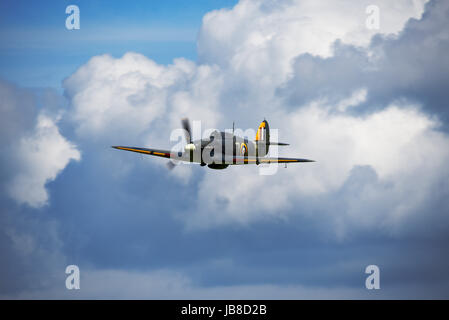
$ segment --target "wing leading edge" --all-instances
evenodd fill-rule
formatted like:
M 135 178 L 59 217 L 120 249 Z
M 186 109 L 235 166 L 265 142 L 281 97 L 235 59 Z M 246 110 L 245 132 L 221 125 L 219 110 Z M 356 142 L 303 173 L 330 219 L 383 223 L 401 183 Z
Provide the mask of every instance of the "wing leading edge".
M 299 158 L 295 158 L 275 157 L 251 157 L 235 156 L 237 157 L 233 157 L 233 164 L 257 164 L 262 163 L 260 164 L 269 163 L 286 163 L 305 162 L 316 162 L 313 160 Z
M 165 158 L 170 158 L 172 153 L 170 151 L 158 149 L 152 149 L 135 147 L 119 146 L 112 146 L 112 148 L 128 151 L 140 153 L 150 155 L 152 155 Z

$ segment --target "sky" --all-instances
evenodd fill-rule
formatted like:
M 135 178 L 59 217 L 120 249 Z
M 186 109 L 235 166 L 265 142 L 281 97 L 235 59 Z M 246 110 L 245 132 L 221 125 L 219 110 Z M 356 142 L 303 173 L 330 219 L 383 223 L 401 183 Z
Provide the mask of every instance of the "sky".
M 159 63 L 169 64 L 176 56 L 196 60 L 196 35 L 201 24 L 202 15 L 213 9 L 235 5 L 233 0 L 213 1 L 201 0 L 188 4 L 184 1 L 170 1 L 164 4 L 157 1 L 135 1 L 130 4 L 122 1 L 107 2 L 103 1 L 42 1 L 38 3 L 23 1 L 6 1 L 0 4 L 0 20 L 1 76 L 18 84 L 29 87 L 53 87 L 60 88 L 62 80 L 73 72 L 93 56 L 106 53 L 119 57 L 129 51 L 138 52 L 151 57 Z M 80 29 L 75 32 L 68 32 L 64 23 L 68 15 L 65 7 L 75 3 L 83 12 Z
M 311 0 L 186 1 L 67 1 L 49 2 L 1 1 L 0 6 L 0 138 L 4 150 L 0 155 L 0 299 L 65 299 L 221 299 L 417 299 L 449 298 L 448 252 L 449 236 L 449 98 L 449 2 L 434 0 L 315 1 Z M 235 166 L 220 171 L 184 163 L 169 171 L 164 160 L 111 149 L 111 144 L 171 149 L 170 133 L 180 127 L 180 119 L 187 116 L 205 128 L 228 129 L 234 120 L 238 129 L 255 129 L 264 117 L 279 132 L 279 140 L 291 144 L 278 151 L 283 156 L 309 158 L 317 162 L 281 167 L 272 175 L 261 175 L 258 166 Z M 66 30 L 66 6 L 74 4 L 80 8 L 80 30 Z M 65 286 L 67 265 L 80 267 L 80 290 L 68 290 Z M 380 271 L 380 289 L 367 291 L 365 268 L 376 264 Z M 367 8 L 374 5 L 379 11 L 378 29 L 366 24 L 372 14 Z

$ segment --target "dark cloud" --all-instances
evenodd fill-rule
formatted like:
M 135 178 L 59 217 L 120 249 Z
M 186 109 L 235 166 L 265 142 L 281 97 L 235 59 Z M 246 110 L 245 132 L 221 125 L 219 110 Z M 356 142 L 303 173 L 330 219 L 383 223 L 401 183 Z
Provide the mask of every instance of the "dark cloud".
M 19 206 L 12 200 L 2 195 L 0 199 L 0 255 L 3 261 L 0 265 L 0 296 L 12 296 L 28 290 L 46 290 L 52 287 L 56 281 L 62 284 L 65 278 L 64 271 L 67 264 L 65 257 L 61 252 L 61 243 L 59 238 L 58 223 L 33 209 Z
M 0 79 L 0 110 L 1 114 L 0 123 L 0 141 L 3 151 L 0 155 L 0 186 L 2 193 L 6 193 L 6 183 L 14 176 L 16 167 L 16 160 L 12 155 L 21 137 L 30 132 L 34 129 L 37 114 L 36 105 L 36 97 L 29 90 L 23 89 Z
M 0 141 L 2 145 L 14 143 L 19 135 L 20 136 L 25 132 L 33 128 L 36 115 L 36 107 L 35 109 L 36 100 L 33 94 L 28 90 L 19 88 L 16 86 L 0 79 L 0 111 L 2 116 L 0 119 Z
M 283 97 L 293 106 L 301 105 L 318 98 L 325 98 L 332 103 L 349 95 L 355 90 L 366 87 L 368 94 L 367 99 L 362 108 L 357 108 L 355 112 L 368 112 L 385 107 L 394 100 L 404 99 L 422 104 L 424 109 L 430 113 L 438 116 L 444 124 L 446 129 L 449 124 L 449 109 L 447 105 L 449 98 L 449 61 L 446 54 L 449 49 L 449 5 L 447 1 L 430 1 L 426 6 L 426 10 L 421 19 L 410 19 L 402 32 L 397 35 L 382 36 L 378 35 L 373 38 L 369 47 L 363 48 L 343 44 L 338 40 L 334 45 L 334 55 L 329 58 L 322 58 L 305 54 L 295 59 L 293 76 L 283 87 L 278 90 L 278 94 Z

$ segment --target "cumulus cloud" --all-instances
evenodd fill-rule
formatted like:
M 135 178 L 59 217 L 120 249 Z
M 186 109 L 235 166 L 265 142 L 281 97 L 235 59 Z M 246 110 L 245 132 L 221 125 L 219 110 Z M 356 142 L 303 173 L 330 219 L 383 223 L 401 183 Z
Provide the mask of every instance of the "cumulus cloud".
M 3 178 L 2 186 L 13 199 L 20 203 L 24 203 L 32 207 L 40 207 L 48 203 L 49 196 L 45 186 L 49 181 L 54 180 L 57 176 L 67 165 L 72 160 L 80 160 L 80 153 L 74 145 L 62 136 L 57 125 L 59 115 L 53 115 L 45 109 L 38 112 L 35 99 L 31 93 L 6 83 L 0 82 L 0 88 L 3 98 L 0 104 L 2 111 L 2 139 L 5 151 L 1 156 Z M 48 106 L 49 111 L 52 106 Z
M 436 108 L 434 96 L 435 90 L 444 95 L 444 76 L 446 67 L 441 48 L 446 46 L 447 32 L 447 3 L 437 1 L 428 4 L 427 11 L 420 20 L 410 20 L 402 31 L 405 22 L 387 31 L 398 35 L 385 37 L 379 34 L 371 41 L 372 34 L 365 34 L 364 41 L 356 42 L 344 37 L 335 37 L 327 43 L 330 52 L 315 52 L 310 49 L 292 55 L 293 59 L 284 56 L 282 61 L 293 61 L 293 70 L 286 83 L 278 85 L 274 97 L 269 94 L 268 104 L 256 107 L 271 115 L 272 125 L 281 127 L 281 135 L 296 148 L 295 154 L 316 159 L 318 162 L 288 169 L 288 173 L 281 169 L 274 177 L 255 176 L 256 169 L 235 168 L 235 175 L 219 175 L 207 172 L 199 193 L 198 211 L 188 223 L 202 225 L 229 223 L 244 223 L 269 217 L 284 218 L 286 213 L 306 215 L 310 212 L 320 212 L 332 224 L 337 235 L 344 236 L 346 230 L 355 227 L 375 227 L 391 233 L 413 227 L 404 222 L 414 220 L 413 216 L 423 214 L 430 202 L 438 201 L 431 195 L 441 186 L 440 192 L 447 195 L 447 178 L 448 136 L 440 131 L 446 124 L 428 113 Z M 240 10 L 241 16 L 254 11 L 247 8 L 261 8 L 260 4 L 243 2 L 239 8 L 214 12 L 209 18 L 231 17 Z M 447 212 L 443 207 L 432 217 L 447 226 Z M 416 54 L 416 42 L 424 43 L 430 53 L 428 57 Z M 272 13 L 291 9 L 272 5 L 267 15 L 259 12 L 262 20 Z M 364 186 L 360 189 L 347 189 L 358 179 Z M 256 56 L 267 52 L 263 46 L 253 51 Z M 387 4 L 381 6 L 381 18 L 388 9 Z M 276 71 L 283 70 L 265 62 L 259 66 L 269 65 Z M 241 20 L 251 24 L 258 18 Z M 227 43 L 218 31 L 219 42 Z M 249 30 L 259 30 L 256 23 Z M 209 27 L 206 17 L 203 28 Z M 340 14 L 351 13 L 348 8 Z M 255 75 L 258 71 L 254 73 L 245 71 L 247 75 Z M 411 88 L 419 88 L 418 94 Z M 313 202 L 319 196 L 320 203 Z M 423 62 L 416 65 L 417 58 Z M 238 38 L 245 31 L 237 33 Z M 446 110 L 441 108 L 440 116 Z M 261 95 L 268 96 L 266 90 Z
M 369 112 L 377 108 L 385 108 L 393 99 L 404 98 L 421 103 L 425 110 L 439 116 L 446 130 L 449 117 L 447 109 L 449 74 L 449 65 L 447 59 L 442 58 L 442 52 L 449 50 L 449 34 L 448 30 L 449 6 L 446 1 L 433 1 L 428 3 L 426 11 L 421 19 L 412 19 L 408 21 L 404 29 L 395 37 L 386 37 L 376 36 L 367 47 L 362 48 L 348 45 L 338 40 L 333 46 L 333 56 L 326 58 L 318 57 L 307 54 L 299 56 L 294 59 L 292 77 L 283 85 L 278 88 L 278 95 L 284 99 L 293 108 L 324 96 L 328 99 L 338 100 L 351 94 L 355 88 L 362 87 L 368 88 L 364 106 L 356 110 L 360 112 Z
M 420 18 L 425 1 L 377 1 L 329 1 L 318 3 L 314 1 L 258 1 L 243 0 L 231 9 L 221 9 L 210 12 L 204 16 L 198 42 L 198 51 L 200 62 L 215 64 L 228 67 L 241 76 L 247 74 L 248 78 L 257 75 L 256 80 L 276 84 L 285 79 L 289 72 L 291 59 L 303 53 L 327 57 L 332 55 L 332 43 L 338 39 L 349 45 L 364 46 L 368 44 L 372 35 L 399 33 L 409 18 Z M 381 21 L 379 29 L 368 29 L 365 22 L 367 18 L 366 9 L 369 4 L 380 7 Z
M 307 210 L 294 208 L 304 206 L 308 198 L 326 195 L 331 199 L 340 190 L 339 196 L 343 204 L 345 197 L 354 197 L 354 201 L 349 205 L 337 208 L 329 203 L 315 204 L 313 210 L 325 208 L 326 221 L 336 222 L 342 219 L 352 224 L 358 224 L 374 227 L 384 224 L 387 228 L 400 225 L 423 204 L 437 186 L 449 176 L 446 164 L 449 159 L 449 137 L 439 130 L 439 123 L 422 112 L 415 106 L 404 106 L 392 105 L 384 110 L 362 117 L 347 114 L 333 113 L 333 107 L 326 107 L 319 103 L 312 103 L 308 106 L 287 114 L 279 119 L 283 124 L 283 130 L 298 133 L 288 137 L 289 141 L 296 150 L 295 154 L 306 155 L 318 161 L 314 163 L 297 166 L 291 165 L 285 170 L 280 166 L 274 176 L 259 176 L 256 168 L 231 168 L 233 172 L 227 175 L 207 172 L 200 188 L 198 206 L 200 210 L 194 214 L 195 219 L 188 218 L 189 224 L 210 225 L 225 223 L 247 223 L 270 215 L 276 218 L 282 218 L 286 211 L 292 214 L 307 214 Z M 366 182 L 362 189 L 344 189 L 347 184 L 354 180 L 362 179 L 353 168 L 368 166 L 372 180 Z
M 404 74 L 408 74 L 415 55 L 405 58 L 399 54 L 405 52 L 414 39 L 434 38 L 425 42 L 432 53 L 432 61 L 424 58 L 425 64 L 438 63 L 442 58 L 439 48 L 446 40 L 442 26 L 445 22 L 446 5 L 438 1 L 427 4 L 427 12 L 422 15 L 425 1 L 376 2 L 381 11 L 381 29 L 372 31 L 365 27 L 366 5 L 374 3 L 331 2 L 319 5 L 305 1 L 296 2 L 242 1 L 233 8 L 214 11 L 204 17 L 198 41 L 199 63 L 177 58 L 172 65 L 162 66 L 139 54 L 129 53 L 120 58 L 105 56 L 94 57 L 63 83 L 72 108 L 71 117 L 80 137 L 105 143 L 113 138 L 117 140 L 114 144 L 141 144 L 156 147 L 167 145 L 170 130 L 178 126 L 179 118 L 184 115 L 203 120 L 204 127 L 225 126 L 237 116 L 238 124 L 255 126 L 262 116 L 268 117 L 273 128 L 281 127 L 281 139 L 290 142 L 289 155 L 313 158 L 317 163 L 290 167 L 287 171 L 279 170 L 275 176 L 259 176 L 255 167 L 229 168 L 226 173 L 207 171 L 198 185 L 197 209 L 185 218 L 189 227 L 207 227 L 236 222 L 243 224 L 262 219 L 284 218 L 309 211 L 320 211 L 334 226 L 336 234 L 343 236 L 348 226 L 363 227 L 384 227 L 387 232 L 392 232 L 432 200 L 431 191 L 447 176 L 448 138 L 439 119 L 429 115 L 426 103 L 397 86 Z M 415 79 L 424 79 L 426 70 L 420 67 L 414 69 Z M 372 214 L 356 214 L 363 208 L 371 208 Z M 306 202 L 309 209 L 296 210 Z M 363 186 L 358 189 L 349 187 L 359 183 Z M 397 69 L 393 76 L 391 72 L 392 65 Z M 313 202 L 321 196 L 319 204 Z
M 150 59 L 138 53 L 128 53 L 120 58 L 114 58 L 108 55 L 94 57 L 64 81 L 65 92 L 72 106 L 71 116 L 77 127 L 77 131 L 80 136 L 91 139 L 104 141 L 106 137 L 127 137 L 142 142 L 150 130 L 154 134 L 157 128 L 166 128 L 164 142 L 169 142 L 170 125 L 179 126 L 180 118 L 186 115 L 199 119 L 202 115 L 209 119 L 214 117 L 216 84 L 219 80 L 219 76 L 211 66 L 197 66 L 192 62 L 185 59 L 176 59 L 172 65 L 165 66 L 159 65 Z M 161 137 L 155 137 L 160 143 Z
M 12 223 L 0 231 L 2 255 L 11 259 L 21 255 L 21 262 L 2 265 L 3 280 L 10 278 L 2 297 L 47 298 L 344 298 L 372 297 L 365 290 L 353 289 L 363 284 L 363 267 L 374 262 L 380 264 L 388 289 L 378 294 L 385 298 L 447 297 L 447 249 L 449 177 L 449 138 L 444 129 L 447 122 L 444 112 L 447 91 L 445 50 L 447 43 L 447 1 L 431 1 L 422 15 L 424 1 L 368 1 L 355 4 L 349 1 L 318 3 L 314 1 L 246 1 L 232 8 L 214 11 L 205 16 L 198 40 L 199 61 L 177 59 L 170 65 L 160 65 L 139 53 L 128 53 L 119 58 L 106 55 L 94 57 L 63 82 L 69 108 L 62 121 L 75 127 L 73 139 L 87 151 L 81 174 L 95 172 L 95 201 L 89 201 L 84 179 L 70 179 L 84 201 L 80 211 L 68 188 L 60 191 L 66 216 L 60 236 L 72 247 L 63 256 L 54 225 Z M 169 135 L 183 116 L 202 121 L 203 128 L 227 128 L 235 119 L 239 128 L 255 128 L 265 116 L 273 129 L 279 129 L 280 141 L 291 143 L 280 155 L 312 158 L 318 162 L 279 168 L 274 176 L 259 176 L 257 166 L 235 166 L 222 171 L 183 165 L 173 171 L 186 185 L 165 178 L 168 171 L 138 167 L 136 154 L 116 153 L 107 147 L 114 144 L 170 147 Z M 55 109 L 37 110 L 31 92 L 3 84 L 0 91 L 8 103 L 0 103 L 6 119 L 1 138 L 11 144 L 1 156 L 2 180 L 18 201 L 39 207 L 49 199 L 44 184 L 54 179 L 69 162 L 80 158 L 78 149 L 62 135 Z M 81 291 L 61 290 L 65 278 L 63 263 L 78 257 L 92 268 L 81 264 Z M 28 272 L 35 261 L 52 261 L 45 265 L 41 284 L 18 280 L 16 264 Z M 380 5 L 381 30 L 367 30 L 365 24 L 367 4 Z M 150 157 L 147 167 L 164 163 Z M 173 222 L 173 214 L 185 224 Z M 49 232 L 50 240 L 38 237 Z M 18 285 L 26 290 L 10 290 Z M 47 240 L 51 244 L 39 251 Z M 140 271 L 120 270 L 134 267 Z M 65 202 L 74 204 L 68 210 Z
M 45 186 L 48 182 L 54 180 L 57 176 L 67 165 L 72 160 L 79 161 L 81 156 L 76 147 L 61 135 L 55 121 L 47 116 L 43 115 L 39 115 L 35 129 L 31 135 L 21 138 L 16 147 L 17 166 L 15 169 L 17 172 L 8 187 L 9 194 L 20 203 L 25 203 L 33 207 L 40 207 L 47 204 L 49 196 Z
M 393 5 L 388 1 L 378 1 L 374 3 L 382 8 L 382 27 L 378 30 L 368 30 L 365 25 L 365 7 L 373 2 L 360 3 L 332 1 L 318 5 L 312 1 L 287 1 L 281 2 L 259 1 L 241 1 L 234 8 L 212 11 L 204 17 L 198 40 L 199 63 L 176 58 L 172 65 L 162 66 L 138 53 L 127 53 L 121 58 L 114 58 L 108 55 L 94 57 L 64 81 L 65 93 L 73 107 L 72 117 L 79 133 L 92 139 L 98 139 L 105 136 L 126 137 L 141 141 L 150 138 L 159 142 L 167 133 L 166 127 L 179 126 L 179 118 L 186 115 L 194 119 L 200 119 L 209 127 L 215 127 L 223 114 L 238 109 L 264 108 L 259 104 L 269 104 L 274 89 L 283 82 L 291 71 L 291 64 L 294 58 L 304 53 L 315 54 L 326 57 L 332 55 L 332 43 L 339 38 L 348 44 L 367 45 L 373 35 L 399 32 L 410 17 L 421 17 L 425 0 L 412 2 L 401 1 Z M 163 135 L 156 136 L 156 131 L 163 131 Z

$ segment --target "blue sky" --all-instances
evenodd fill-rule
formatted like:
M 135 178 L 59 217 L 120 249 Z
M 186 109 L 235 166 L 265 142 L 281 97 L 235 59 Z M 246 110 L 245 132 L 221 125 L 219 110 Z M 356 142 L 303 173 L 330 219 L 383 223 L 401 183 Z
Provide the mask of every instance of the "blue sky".
M 320 5 L 314 1 L 183 1 L 67 1 L 49 2 L 2 1 L 0 5 L 0 140 L 4 150 L 0 155 L 0 298 L 346 298 L 447 298 L 449 285 L 447 252 L 449 224 L 449 186 L 448 85 L 449 65 L 447 60 L 449 7 L 445 1 L 371 1 L 331 1 Z M 317 163 L 278 169 L 274 175 L 261 175 L 257 166 L 234 167 L 219 171 L 183 164 L 168 172 L 164 160 L 111 149 L 111 144 L 171 148 L 170 134 L 184 116 L 201 121 L 202 128 L 227 128 L 235 120 L 238 129 L 255 129 L 264 116 L 289 146 L 279 151 L 281 155 L 315 159 Z M 81 270 L 81 290 L 65 289 L 65 266 L 75 263 Z M 365 267 L 375 263 L 381 270 L 381 290 L 365 289 Z M 80 7 L 81 30 L 65 29 L 65 7 L 72 3 Z M 381 29 L 371 30 L 365 26 L 365 7 L 373 2 L 380 7 Z
M 136 1 L 131 4 L 116 2 L 107 3 L 100 1 L 80 1 L 76 3 L 80 7 L 82 28 L 75 31 L 68 31 L 65 27 L 65 21 L 68 15 L 64 11 L 73 2 L 69 1 L 44 1 L 37 3 L 30 3 L 26 1 L 2 1 L 0 17 L 1 38 L 0 75 L 5 78 L 27 87 L 59 87 L 63 79 L 72 73 L 92 56 L 105 53 L 120 56 L 129 51 L 134 51 L 150 56 L 159 63 L 169 64 L 176 56 L 196 60 L 196 37 L 203 15 L 212 9 L 233 6 L 235 1 L 226 0 L 222 1 L 196 1 L 188 5 L 183 1 Z

